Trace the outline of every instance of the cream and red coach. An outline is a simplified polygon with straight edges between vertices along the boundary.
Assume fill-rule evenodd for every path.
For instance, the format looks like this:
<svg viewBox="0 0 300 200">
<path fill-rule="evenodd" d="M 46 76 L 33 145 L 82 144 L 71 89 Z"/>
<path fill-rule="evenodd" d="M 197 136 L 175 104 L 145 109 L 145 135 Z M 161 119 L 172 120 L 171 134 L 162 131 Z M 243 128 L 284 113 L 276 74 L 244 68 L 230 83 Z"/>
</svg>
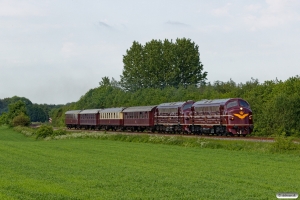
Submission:
<svg viewBox="0 0 300 200">
<path fill-rule="evenodd" d="M 124 121 L 123 110 L 126 108 L 122 107 L 118 107 L 120 108 L 110 108 L 104 109 L 100 111 L 100 124 L 99 129 L 104 128 L 102 129 L 109 130 L 116 130 L 123 129 L 124 127 Z"/>
<path fill-rule="evenodd" d="M 189 129 L 192 133 L 199 134 L 205 133 L 206 134 L 229 135 L 241 135 L 245 136 L 253 131 L 253 126 L 252 111 L 248 103 L 244 100 L 240 98 L 232 98 L 228 99 L 202 100 L 194 103 L 192 107 L 192 123 Z"/>
</svg>

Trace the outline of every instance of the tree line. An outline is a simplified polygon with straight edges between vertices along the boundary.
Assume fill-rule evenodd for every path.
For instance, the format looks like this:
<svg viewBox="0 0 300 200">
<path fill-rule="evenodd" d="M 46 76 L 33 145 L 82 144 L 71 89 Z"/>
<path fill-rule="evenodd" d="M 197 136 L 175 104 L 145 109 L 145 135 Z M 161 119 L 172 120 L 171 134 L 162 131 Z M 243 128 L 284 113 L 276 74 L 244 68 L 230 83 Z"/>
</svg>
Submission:
<svg viewBox="0 0 300 200">
<path fill-rule="evenodd" d="M 0 99 L 0 124 L 19 125 L 19 122 L 13 122 L 14 118 L 18 116 L 19 121 L 23 121 L 24 124 L 28 124 L 31 122 L 45 122 L 49 120 L 50 115 L 50 111 L 55 108 L 61 107 L 63 105 L 58 105 L 38 104 L 34 104 L 28 99 L 24 97 L 23 97 L 13 96 L 15 97 Z"/>
<path fill-rule="evenodd" d="M 102 108 L 121 107 L 152 105 L 156 105 L 167 102 L 173 102 L 191 100 L 198 101 L 204 99 L 242 98 L 248 101 L 253 112 L 254 124 L 254 135 L 264 136 L 277 135 L 287 135 L 300 136 L 300 102 L 300 76 L 294 76 L 285 81 L 275 80 L 266 81 L 262 83 L 253 78 L 245 83 L 237 83 L 232 80 L 226 82 L 218 81 L 199 86 L 192 85 L 185 87 L 180 85 L 178 88 L 170 86 L 163 88 L 148 88 L 137 90 L 133 92 L 124 90 L 118 85 L 114 79 L 110 80 L 106 76 L 100 83 L 99 87 L 91 89 L 76 102 L 67 105 L 58 109 L 52 110 L 51 114 L 55 126 L 64 126 L 64 113 L 68 110 L 76 110 Z"/>
</svg>

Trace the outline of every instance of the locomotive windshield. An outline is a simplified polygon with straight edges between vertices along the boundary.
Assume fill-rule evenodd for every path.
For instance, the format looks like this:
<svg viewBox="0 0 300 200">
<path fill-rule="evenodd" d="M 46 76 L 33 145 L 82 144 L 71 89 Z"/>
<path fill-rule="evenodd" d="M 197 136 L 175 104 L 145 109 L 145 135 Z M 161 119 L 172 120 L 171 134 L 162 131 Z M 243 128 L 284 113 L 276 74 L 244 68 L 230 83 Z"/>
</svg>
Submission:
<svg viewBox="0 0 300 200">
<path fill-rule="evenodd" d="M 235 100 L 236 101 L 232 101 L 228 103 L 227 103 L 226 107 L 227 105 L 227 109 L 233 107 L 238 106 L 238 102 Z"/>
<path fill-rule="evenodd" d="M 230 108 L 238 106 L 246 108 L 250 108 L 249 104 L 245 101 L 240 99 L 238 100 L 236 100 L 228 102 L 226 106 L 227 106 L 227 109 Z"/>
<path fill-rule="evenodd" d="M 249 108 L 249 104 L 245 101 L 241 100 L 239 100 L 239 105 L 242 107 Z"/>
</svg>

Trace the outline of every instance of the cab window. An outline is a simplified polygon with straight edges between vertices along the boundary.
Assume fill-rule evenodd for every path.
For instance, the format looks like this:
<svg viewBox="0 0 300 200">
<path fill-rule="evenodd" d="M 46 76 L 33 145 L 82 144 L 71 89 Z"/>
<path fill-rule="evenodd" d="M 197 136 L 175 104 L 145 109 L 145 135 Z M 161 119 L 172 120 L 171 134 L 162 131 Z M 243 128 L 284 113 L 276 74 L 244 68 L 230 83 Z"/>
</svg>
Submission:
<svg viewBox="0 0 300 200">
<path fill-rule="evenodd" d="M 239 100 L 239 105 L 242 107 L 249 108 L 249 104 L 245 101 L 241 100 Z"/>
<path fill-rule="evenodd" d="M 232 101 L 228 103 L 227 103 L 226 107 L 227 105 L 227 109 L 233 107 L 238 106 L 238 102 L 236 101 Z"/>
</svg>

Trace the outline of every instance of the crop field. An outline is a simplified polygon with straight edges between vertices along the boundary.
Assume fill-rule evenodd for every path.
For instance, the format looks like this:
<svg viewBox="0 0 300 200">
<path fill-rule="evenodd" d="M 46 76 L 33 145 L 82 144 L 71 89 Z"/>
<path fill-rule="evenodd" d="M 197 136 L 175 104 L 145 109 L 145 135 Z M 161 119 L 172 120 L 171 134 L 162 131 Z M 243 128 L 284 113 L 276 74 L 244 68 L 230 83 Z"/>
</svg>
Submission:
<svg viewBox="0 0 300 200">
<path fill-rule="evenodd" d="M 300 193 L 300 156 L 296 154 L 290 154 L 268 153 L 188 147 L 170 145 L 103 140 L 86 138 L 87 139 L 37 140 L 31 137 L 27 137 L 6 127 L 0 127 L 0 199 L 276 199 L 276 192 L 295 192 Z"/>
</svg>

